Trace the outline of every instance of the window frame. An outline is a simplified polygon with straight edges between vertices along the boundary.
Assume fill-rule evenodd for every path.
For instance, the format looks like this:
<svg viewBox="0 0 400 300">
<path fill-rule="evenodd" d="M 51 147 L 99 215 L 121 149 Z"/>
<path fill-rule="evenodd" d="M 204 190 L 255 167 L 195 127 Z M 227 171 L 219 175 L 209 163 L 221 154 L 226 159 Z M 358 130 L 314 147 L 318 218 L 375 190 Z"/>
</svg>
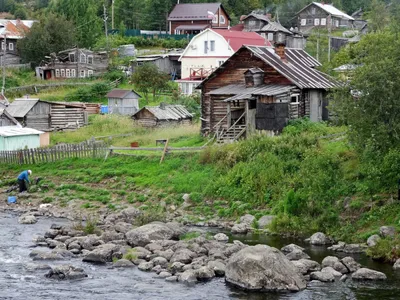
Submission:
<svg viewBox="0 0 400 300">
<path fill-rule="evenodd" d="M 71 69 L 66 69 L 66 78 L 71 78 Z"/>
<path fill-rule="evenodd" d="M 321 26 L 326 26 L 327 24 L 327 19 L 325 18 L 321 18 Z"/>
<path fill-rule="evenodd" d="M 204 42 L 204 54 L 208 54 L 208 40 L 207 40 L 205 41 Z"/>
<path fill-rule="evenodd" d="M 86 71 L 84 70 L 80 70 L 79 78 L 86 78 Z M 82 75 L 83 73 L 83 77 Z"/>
<path fill-rule="evenodd" d="M 77 62 L 76 59 L 76 53 L 72 52 L 73 53 L 69 53 L 69 61 L 73 63 Z"/>
<path fill-rule="evenodd" d="M 89 64 L 93 64 L 94 63 L 94 59 L 93 55 L 88 55 L 87 58 L 87 63 Z M 91 63 L 90 61 L 91 59 Z"/>
<path fill-rule="evenodd" d="M 314 26 L 320 26 L 320 19 L 319 18 L 315 18 L 314 21 Z"/>
<path fill-rule="evenodd" d="M 218 14 L 216 14 L 213 16 L 212 23 L 214 24 L 218 24 Z"/>
<path fill-rule="evenodd" d="M 9 42 L 8 47 L 10 51 L 14 51 L 14 43 L 10 43 Z"/>
<path fill-rule="evenodd" d="M 75 69 L 71 69 L 71 78 L 76 78 L 76 70 Z"/>
<path fill-rule="evenodd" d="M 87 73 L 87 77 L 93 77 L 94 75 L 94 71 L 92 70 L 88 70 Z"/>
<path fill-rule="evenodd" d="M 81 52 L 80 57 L 79 59 L 80 63 L 86 64 L 87 62 L 87 58 L 86 54 L 82 53 Z M 82 59 L 83 58 L 85 59 Z"/>
<path fill-rule="evenodd" d="M 219 15 L 219 23 L 222 24 L 226 24 L 226 20 L 225 16 L 221 15 Z"/>
<path fill-rule="evenodd" d="M 301 19 L 300 24 L 302 26 L 306 26 L 307 24 L 307 19 Z"/>
<path fill-rule="evenodd" d="M 60 77 L 60 69 L 55 69 L 55 77 L 58 78 Z"/>
<path fill-rule="evenodd" d="M 210 43 L 210 52 L 215 52 L 215 40 L 211 40 Z"/>
<path fill-rule="evenodd" d="M 60 69 L 60 73 L 62 78 L 65 78 L 66 76 L 66 74 L 65 69 Z"/>
</svg>

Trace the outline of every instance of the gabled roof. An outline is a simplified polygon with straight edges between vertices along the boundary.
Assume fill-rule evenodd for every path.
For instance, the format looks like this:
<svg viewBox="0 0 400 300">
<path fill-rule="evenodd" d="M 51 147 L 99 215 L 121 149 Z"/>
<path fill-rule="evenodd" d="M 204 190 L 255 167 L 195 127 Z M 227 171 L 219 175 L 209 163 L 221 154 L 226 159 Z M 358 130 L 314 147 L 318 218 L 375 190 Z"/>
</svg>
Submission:
<svg viewBox="0 0 400 300">
<path fill-rule="evenodd" d="M 251 51 L 251 53 L 269 65 L 299 88 L 304 89 L 329 89 L 337 86 L 337 83 L 331 79 L 325 74 L 313 68 L 321 64 L 303 50 L 286 48 L 285 51 L 286 61 L 282 60 L 275 52 L 275 49 L 270 47 L 252 46 L 243 46 L 237 53 L 243 50 Z M 236 56 L 234 55 L 226 61 L 196 88 L 202 87 L 204 83 L 213 78 L 223 71 L 224 67 L 231 60 Z"/>
<path fill-rule="evenodd" d="M 268 17 L 267 15 L 252 13 L 250 13 L 250 14 L 243 18 L 242 21 L 246 20 L 247 18 L 252 17 L 256 18 L 256 19 L 268 22 L 272 22 L 271 21 Z"/>
<path fill-rule="evenodd" d="M 344 12 L 342 11 L 341 11 L 332 5 L 330 4 L 321 3 L 317 2 L 312 2 L 297 13 L 298 14 L 307 8 L 312 5 L 315 5 L 322 9 L 326 12 L 331 15 L 342 19 L 353 20 L 355 19 Z"/>
<path fill-rule="evenodd" d="M 23 118 L 39 101 L 39 99 L 15 99 L 15 101 L 10 104 L 7 108 L 7 112 L 15 118 Z"/>
<path fill-rule="evenodd" d="M 3 38 L 5 34 L 7 38 L 12 39 L 21 39 L 25 37 L 27 33 L 30 29 L 35 21 L 29 20 L 10 20 L 0 19 L 0 37 Z"/>
<path fill-rule="evenodd" d="M 222 36 L 228 43 L 232 49 L 232 50 L 236 52 L 238 50 L 244 45 L 246 45 L 271 46 L 270 42 L 265 40 L 262 36 L 254 32 L 246 32 L 234 31 L 223 29 L 209 29 L 211 30 Z"/>
<path fill-rule="evenodd" d="M 143 110 L 147 110 L 154 115 L 154 117 L 158 119 L 159 120 L 165 120 L 163 121 L 173 120 L 178 121 L 184 119 L 189 119 L 193 117 L 193 115 L 187 111 L 187 110 L 184 106 L 180 105 L 165 105 L 163 109 L 161 106 L 146 106 L 141 109 L 132 116 L 134 118 L 137 114 Z"/>
<path fill-rule="evenodd" d="M 19 125 L 19 122 L 13 117 L 9 114 L 5 108 L 0 108 L 0 116 L 3 115 L 7 117 L 10 121 L 16 125 Z"/>
<path fill-rule="evenodd" d="M 189 4 L 177 4 L 169 15 L 168 21 L 191 20 L 206 20 L 210 19 L 208 12 L 216 14 L 219 8 L 223 9 L 230 20 L 230 18 L 226 11 L 223 7 L 221 3 L 193 3 Z"/>
<path fill-rule="evenodd" d="M 289 30 L 287 29 L 279 23 L 277 22 L 270 22 L 262 28 L 261 31 L 272 32 L 283 32 L 292 35 L 293 33 Z"/>
<path fill-rule="evenodd" d="M 5 127 L 0 127 L 0 136 L 5 137 L 17 136 L 32 135 L 39 135 L 44 133 L 43 131 L 35 130 L 37 129 L 28 128 L 24 128 L 17 126 L 3 126 Z"/>
<path fill-rule="evenodd" d="M 141 96 L 133 90 L 117 89 L 113 89 L 113 90 L 109 92 L 106 96 L 108 98 L 117 98 L 122 99 L 124 98 L 131 93 L 133 93 L 139 96 L 140 99 L 141 97 Z"/>
</svg>

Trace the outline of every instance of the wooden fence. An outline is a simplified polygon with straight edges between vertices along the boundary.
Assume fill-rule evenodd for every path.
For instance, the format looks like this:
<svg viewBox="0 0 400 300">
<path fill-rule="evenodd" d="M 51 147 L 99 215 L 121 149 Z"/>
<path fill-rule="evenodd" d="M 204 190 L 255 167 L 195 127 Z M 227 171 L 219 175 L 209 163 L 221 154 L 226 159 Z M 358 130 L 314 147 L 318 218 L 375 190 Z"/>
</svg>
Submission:
<svg viewBox="0 0 400 300">
<path fill-rule="evenodd" d="M 59 145 L 49 148 L 44 148 L 28 149 L 12 151 L 0 151 L 0 163 L 15 164 L 36 164 L 40 163 L 53 162 L 69 158 L 104 158 L 109 150 L 104 143 L 97 142 L 90 144 L 81 144 L 73 145 L 71 144 Z"/>
</svg>

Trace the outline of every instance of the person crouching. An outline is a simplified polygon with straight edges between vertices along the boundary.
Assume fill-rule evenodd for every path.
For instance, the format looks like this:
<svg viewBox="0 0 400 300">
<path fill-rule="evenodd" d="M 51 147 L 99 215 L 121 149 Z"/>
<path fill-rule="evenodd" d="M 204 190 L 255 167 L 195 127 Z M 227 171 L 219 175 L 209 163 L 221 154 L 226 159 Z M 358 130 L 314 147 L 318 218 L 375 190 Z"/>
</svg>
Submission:
<svg viewBox="0 0 400 300">
<path fill-rule="evenodd" d="M 22 172 L 21 172 L 18 177 L 19 192 L 21 193 L 27 191 L 27 183 L 30 183 L 29 176 L 30 174 L 31 176 L 32 172 L 31 170 L 26 170 Z"/>
</svg>

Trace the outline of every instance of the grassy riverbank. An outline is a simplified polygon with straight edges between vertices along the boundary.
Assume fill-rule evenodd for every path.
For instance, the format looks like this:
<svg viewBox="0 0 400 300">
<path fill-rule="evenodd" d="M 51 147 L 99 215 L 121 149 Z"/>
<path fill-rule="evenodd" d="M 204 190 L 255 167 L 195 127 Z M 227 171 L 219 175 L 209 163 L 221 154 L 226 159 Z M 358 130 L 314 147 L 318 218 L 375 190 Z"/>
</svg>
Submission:
<svg viewBox="0 0 400 300">
<path fill-rule="evenodd" d="M 47 188 L 38 194 L 41 201 L 66 206 L 74 203 L 82 208 L 94 211 L 102 207 L 117 209 L 132 205 L 159 212 L 160 207 L 181 206 L 183 193 L 190 193 L 192 205 L 184 212 L 184 218 L 194 221 L 222 218 L 235 220 L 243 214 L 250 213 L 258 218 L 269 213 L 279 216 L 270 228 L 275 232 L 295 234 L 308 234 L 318 231 L 323 231 L 339 239 L 347 241 L 364 241 L 382 225 L 399 226 L 400 207 L 394 198 L 396 191 L 397 175 L 399 171 L 399 156 L 397 152 L 369 162 L 365 157 L 359 157 L 346 138 L 346 127 L 331 127 L 299 120 L 295 125 L 287 127 L 281 136 L 270 138 L 258 136 L 242 142 L 219 147 L 211 147 L 198 154 L 169 154 L 163 164 L 159 164 L 159 157 L 111 157 L 106 160 L 74 159 L 32 167 L 36 176 L 44 177 Z M 20 170 L 29 166 L 3 166 L 0 172 L 2 178 L 14 178 Z M 3 179 L 3 187 L 8 183 Z"/>
</svg>

